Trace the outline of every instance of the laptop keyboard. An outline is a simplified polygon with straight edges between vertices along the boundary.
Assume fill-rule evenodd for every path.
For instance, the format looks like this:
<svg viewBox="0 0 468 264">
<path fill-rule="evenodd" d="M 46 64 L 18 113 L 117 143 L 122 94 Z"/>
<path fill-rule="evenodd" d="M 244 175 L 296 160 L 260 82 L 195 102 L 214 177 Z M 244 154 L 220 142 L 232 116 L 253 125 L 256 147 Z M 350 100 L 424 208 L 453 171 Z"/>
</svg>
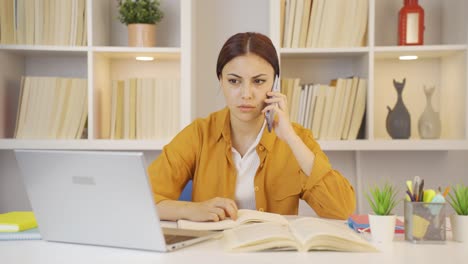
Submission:
<svg viewBox="0 0 468 264">
<path fill-rule="evenodd" d="M 194 236 L 190 236 L 176 235 L 172 235 L 164 234 L 165 240 L 167 245 L 168 245 L 180 242 L 189 240 L 195 238 Z"/>
</svg>

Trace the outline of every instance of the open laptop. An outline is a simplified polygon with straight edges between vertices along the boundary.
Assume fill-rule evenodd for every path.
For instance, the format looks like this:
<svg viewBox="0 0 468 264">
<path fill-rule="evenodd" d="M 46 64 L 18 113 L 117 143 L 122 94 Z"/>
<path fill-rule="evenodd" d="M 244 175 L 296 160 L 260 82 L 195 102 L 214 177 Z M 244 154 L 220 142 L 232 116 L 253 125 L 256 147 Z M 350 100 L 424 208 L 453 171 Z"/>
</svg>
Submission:
<svg viewBox="0 0 468 264">
<path fill-rule="evenodd" d="M 15 150 L 16 157 L 32 207 L 36 217 L 42 238 L 49 241 L 53 241 L 118 247 L 157 251 L 170 251 L 215 237 L 220 233 L 166 228 L 161 227 L 147 175 L 143 154 L 135 152 L 81 151 L 23 150 Z"/>
</svg>

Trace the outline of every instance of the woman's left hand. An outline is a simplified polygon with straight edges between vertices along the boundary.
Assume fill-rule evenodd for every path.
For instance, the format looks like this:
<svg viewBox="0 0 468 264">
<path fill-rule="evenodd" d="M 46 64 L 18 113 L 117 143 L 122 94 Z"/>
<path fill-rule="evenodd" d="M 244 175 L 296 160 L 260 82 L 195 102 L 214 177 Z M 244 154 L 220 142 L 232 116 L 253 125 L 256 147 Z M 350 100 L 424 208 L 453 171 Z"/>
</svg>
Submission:
<svg viewBox="0 0 468 264">
<path fill-rule="evenodd" d="M 277 136 L 284 141 L 287 141 L 287 139 L 295 134 L 291 123 L 289 117 L 289 113 L 287 103 L 287 99 L 285 95 L 279 92 L 274 92 L 270 91 L 266 93 L 268 97 L 264 100 L 267 105 L 262 111 L 265 115 L 268 110 L 274 111 L 274 115 L 278 117 L 273 120 L 273 127 Z"/>
</svg>

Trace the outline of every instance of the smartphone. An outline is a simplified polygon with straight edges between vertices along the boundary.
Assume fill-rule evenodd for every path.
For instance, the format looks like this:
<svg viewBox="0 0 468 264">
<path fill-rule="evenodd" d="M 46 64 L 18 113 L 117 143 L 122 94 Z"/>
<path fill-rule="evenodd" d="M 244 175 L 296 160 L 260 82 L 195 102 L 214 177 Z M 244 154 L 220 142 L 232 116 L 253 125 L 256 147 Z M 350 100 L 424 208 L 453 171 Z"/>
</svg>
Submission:
<svg viewBox="0 0 468 264">
<path fill-rule="evenodd" d="M 265 118 L 266 118 L 268 131 L 271 132 L 273 127 L 274 113 L 274 111 L 270 110 L 269 109 L 266 113 Z M 274 84 L 273 82 L 272 90 L 273 92 L 277 92 L 280 91 L 279 79 L 279 75 L 275 75 Z M 268 96 L 268 98 L 271 98 L 271 96 Z"/>
</svg>

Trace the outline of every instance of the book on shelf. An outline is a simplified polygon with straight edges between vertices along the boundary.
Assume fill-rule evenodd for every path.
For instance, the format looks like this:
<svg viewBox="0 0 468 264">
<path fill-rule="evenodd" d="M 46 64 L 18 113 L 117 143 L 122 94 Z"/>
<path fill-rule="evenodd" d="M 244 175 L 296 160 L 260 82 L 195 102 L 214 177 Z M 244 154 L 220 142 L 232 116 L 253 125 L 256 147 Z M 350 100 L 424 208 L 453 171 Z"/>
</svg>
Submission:
<svg viewBox="0 0 468 264">
<path fill-rule="evenodd" d="M 288 48 L 292 46 L 292 42 L 293 36 L 295 17 L 296 5 L 296 0 L 287 0 L 285 19 L 284 39 L 283 46 L 283 47 Z"/>
<path fill-rule="evenodd" d="M 6 213 L 0 214 L 0 232 L 15 232 L 22 231 L 33 228 L 37 227 L 37 223 L 33 211 L 13 211 Z"/>
<path fill-rule="evenodd" d="M 347 221 L 349 227 L 359 233 L 366 232 L 371 232 L 368 215 L 360 215 L 354 214 L 349 217 Z M 397 218 L 396 220 L 395 233 L 400 234 L 404 234 L 404 222 Z"/>
<path fill-rule="evenodd" d="M 348 99 L 346 113 L 344 121 L 344 126 L 341 133 L 341 139 L 343 139 L 347 140 L 351 121 L 354 104 L 355 101 L 358 84 L 359 78 L 355 76 L 348 79 L 347 78 L 347 83 L 350 84 L 350 95 Z"/>
<path fill-rule="evenodd" d="M 355 101 L 353 106 L 349 130 L 348 134 L 346 139 L 350 140 L 354 140 L 358 138 L 358 134 L 363 120 L 366 107 L 367 87 L 367 80 L 359 78 Z"/>
<path fill-rule="evenodd" d="M 364 239 L 361 235 L 356 233 L 348 227 L 345 223 L 341 221 L 309 217 L 305 217 L 290 221 L 288 224 L 279 224 L 274 222 L 260 223 L 245 225 L 236 228 L 225 230 L 224 235 L 222 240 L 224 247 L 227 251 L 240 252 L 246 252 L 266 250 L 295 250 L 303 252 L 316 250 L 360 252 L 374 252 L 378 251 L 374 246 Z"/>
<path fill-rule="evenodd" d="M 113 80 L 110 88 L 111 94 L 110 130 L 109 135 L 109 139 L 152 139 L 167 138 L 172 136 L 178 131 L 179 123 L 180 79 L 176 78 L 131 78 L 124 80 Z"/>
<path fill-rule="evenodd" d="M 216 222 L 199 222 L 182 219 L 177 221 L 178 228 L 197 230 L 222 230 L 231 229 L 245 224 L 263 222 L 274 222 L 278 224 L 287 225 L 289 221 L 283 216 L 278 214 L 246 209 L 239 209 L 238 212 L 238 217 L 235 221 L 229 218 Z"/>
<path fill-rule="evenodd" d="M 317 139 L 320 138 L 320 128 L 322 121 L 324 109 L 326 107 L 327 97 L 327 92 L 330 88 L 326 85 L 324 85 L 318 84 L 318 93 L 315 105 L 315 108 L 312 120 L 311 129 L 315 138 Z"/>
<path fill-rule="evenodd" d="M 40 240 L 41 236 L 38 228 L 33 228 L 22 231 L 14 232 L 0 232 L 0 241 L 15 240 Z"/>
<path fill-rule="evenodd" d="M 306 48 L 307 36 L 308 29 L 310 16 L 311 16 L 312 0 L 304 0 L 304 4 L 302 16 L 301 29 L 299 39 L 299 48 Z"/>
<path fill-rule="evenodd" d="M 336 93 L 336 86 L 334 85 L 329 85 L 327 90 L 325 106 L 324 107 L 322 121 L 319 128 L 319 139 L 326 139 L 328 134 L 329 133 L 328 128 L 330 124 L 331 113 L 333 108 L 337 106 L 334 106 L 334 102 Z"/>
<path fill-rule="evenodd" d="M 294 48 L 299 48 L 300 43 L 300 38 L 302 22 L 302 17 L 304 6 L 304 0 L 294 0 L 292 1 L 296 1 L 295 7 L 296 9 L 294 19 L 294 25 L 293 29 L 291 47 Z"/>
<path fill-rule="evenodd" d="M 86 35 L 86 0 L 49 1 L 29 0 L 8 0 L 1 2 L 0 15 L 0 44 L 15 44 L 38 45 L 86 45 L 87 38 Z"/>
<path fill-rule="evenodd" d="M 280 34 L 282 47 L 287 48 L 313 48 L 348 47 L 365 46 L 366 38 L 368 15 L 368 0 L 341 1 L 337 0 L 281 0 L 279 17 L 280 25 Z"/>
</svg>

